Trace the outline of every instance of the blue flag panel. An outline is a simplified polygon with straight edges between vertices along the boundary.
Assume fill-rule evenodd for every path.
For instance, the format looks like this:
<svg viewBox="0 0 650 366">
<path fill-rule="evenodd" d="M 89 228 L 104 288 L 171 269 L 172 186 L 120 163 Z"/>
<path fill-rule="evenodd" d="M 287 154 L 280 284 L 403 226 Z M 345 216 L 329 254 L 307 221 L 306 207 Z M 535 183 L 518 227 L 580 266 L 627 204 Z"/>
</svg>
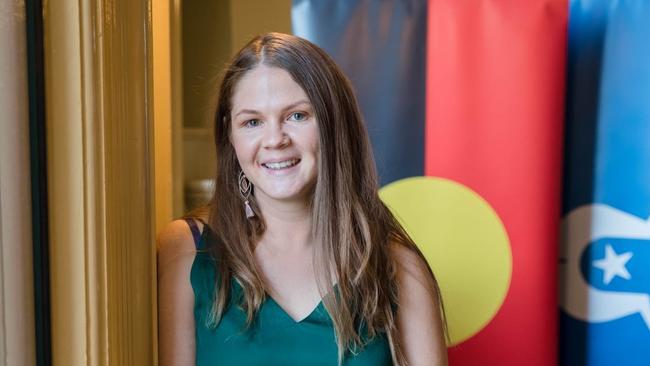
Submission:
<svg viewBox="0 0 650 366">
<path fill-rule="evenodd" d="M 563 238 L 560 266 L 562 280 L 560 326 L 561 331 L 560 364 L 569 366 L 650 365 L 650 195 L 650 2 L 643 0 L 572 0 L 570 8 L 565 179 Z"/>
<path fill-rule="evenodd" d="M 355 87 L 373 146 L 382 185 L 410 176 L 422 176 L 424 172 L 424 159 L 426 28 L 427 0 L 293 0 L 292 23 L 294 34 L 310 40 L 326 50 L 342 68 Z"/>
</svg>

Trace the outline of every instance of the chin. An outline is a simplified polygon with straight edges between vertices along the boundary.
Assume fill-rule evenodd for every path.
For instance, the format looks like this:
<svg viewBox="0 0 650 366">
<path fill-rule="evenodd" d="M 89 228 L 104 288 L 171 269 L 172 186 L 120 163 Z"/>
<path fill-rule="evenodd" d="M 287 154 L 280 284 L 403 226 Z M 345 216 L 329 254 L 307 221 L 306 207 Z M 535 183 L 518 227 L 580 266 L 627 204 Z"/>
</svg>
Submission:
<svg viewBox="0 0 650 366">
<path fill-rule="evenodd" d="M 309 198 L 309 194 L 310 190 L 304 188 L 300 189 L 276 189 L 264 190 L 261 192 L 266 198 L 277 201 L 291 202 L 296 201 L 307 201 Z"/>
<path fill-rule="evenodd" d="M 288 202 L 305 200 L 306 196 L 306 195 L 298 193 L 278 193 L 274 194 L 270 194 L 266 196 L 273 200 L 279 201 L 283 201 Z"/>
</svg>

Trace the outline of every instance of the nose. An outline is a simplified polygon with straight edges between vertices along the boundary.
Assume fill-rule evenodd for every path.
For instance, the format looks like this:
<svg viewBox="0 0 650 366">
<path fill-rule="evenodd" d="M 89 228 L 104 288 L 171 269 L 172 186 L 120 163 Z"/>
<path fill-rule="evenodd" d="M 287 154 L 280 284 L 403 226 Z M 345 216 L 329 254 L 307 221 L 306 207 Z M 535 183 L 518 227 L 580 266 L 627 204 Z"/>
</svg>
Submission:
<svg viewBox="0 0 650 366">
<path fill-rule="evenodd" d="M 288 135 L 284 129 L 284 123 L 280 122 L 275 122 L 269 124 L 265 132 L 264 141 L 264 148 L 281 148 L 285 147 L 290 144 L 290 139 Z"/>
</svg>

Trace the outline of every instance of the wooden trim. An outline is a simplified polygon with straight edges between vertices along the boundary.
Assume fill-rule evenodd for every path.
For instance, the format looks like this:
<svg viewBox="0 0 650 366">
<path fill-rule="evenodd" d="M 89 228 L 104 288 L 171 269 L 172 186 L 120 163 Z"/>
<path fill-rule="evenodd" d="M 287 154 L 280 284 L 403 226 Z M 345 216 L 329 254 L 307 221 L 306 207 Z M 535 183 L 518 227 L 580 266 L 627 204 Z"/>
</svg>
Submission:
<svg viewBox="0 0 650 366">
<path fill-rule="evenodd" d="M 171 4 L 170 8 L 171 72 L 172 116 L 173 186 L 173 217 L 179 217 L 185 213 L 184 185 L 183 145 L 183 81 L 182 14 L 181 8 L 182 4 L 182 0 L 168 0 Z"/>
<path fill-rule="evenodd" d="M 44 9 L 46 43 L 46 85 L 48 161 L 50 199 L 53 365 L 152 365 L 156 359 L 154 338 L 155 278 L 154 218 L 152 98 L 150 1 L 104 0 L 83 1 L 49 0 Z"/>
<path fill-rule="evenodd" d="M 154 75 L 153 80 L 154 84 L 153 93 L 154 112 L 155 186 L 156 221 L 156 233 L 165 225 L 170 222 L 173 216 L 173 165 L 172 124 L 173 115 L 172 108 L 172 83 L 171 48 L 172 44 L 171 29 L 171 14 L 170 1 L 156 1 L 152 4 L 153 40 L 153 69 Z"/>
<path fill-rule="evenodd" d="M 81 102 L 81 63 L 79 39 L 79 9 L 74 2 L 61 6 L 57 0 L 46 5 L 44 13 L 46 94 L 46 119 L 48 171 L 50 246 L 52 333 L 52 357 L 54 365 L 84 365 L 87 346 L 85 336 L 86 311 L 85 266 L 84 194 L 83 133 Z"/>
</svg>

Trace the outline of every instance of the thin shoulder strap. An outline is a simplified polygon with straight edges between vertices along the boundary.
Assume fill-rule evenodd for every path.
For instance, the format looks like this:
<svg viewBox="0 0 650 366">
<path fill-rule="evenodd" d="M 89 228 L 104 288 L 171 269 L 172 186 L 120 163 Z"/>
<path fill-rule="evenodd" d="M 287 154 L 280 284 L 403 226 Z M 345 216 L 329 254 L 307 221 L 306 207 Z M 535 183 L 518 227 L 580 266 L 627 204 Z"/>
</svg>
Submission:
<svg viewBox="0 0 650 366">
<path fill-rule="evenodd" d="M 199 228 L 196 222 L 193 218 L 184 218 L 184 219 L 187 223 L 192 233 L 193 238 L 194 240 L 195 246 L 197 249 L 201 249 L 200 248 L 201 230 Z"/>
</svg>

